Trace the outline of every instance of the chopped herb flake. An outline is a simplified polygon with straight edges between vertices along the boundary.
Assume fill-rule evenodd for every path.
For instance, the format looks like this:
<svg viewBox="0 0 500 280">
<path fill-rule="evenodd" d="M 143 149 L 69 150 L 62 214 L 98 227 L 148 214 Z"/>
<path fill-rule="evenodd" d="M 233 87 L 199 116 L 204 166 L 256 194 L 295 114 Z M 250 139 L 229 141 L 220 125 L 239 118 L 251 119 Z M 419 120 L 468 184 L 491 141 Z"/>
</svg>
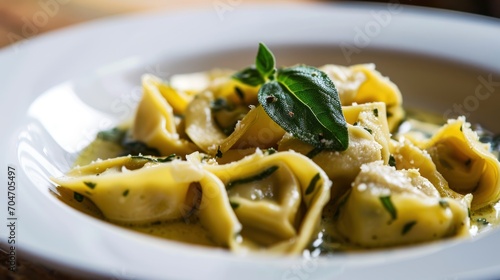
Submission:
<svg viewBox="0 0 500 280">
<path fill-rule="evenodd" d="M 159 156 L 161 155 L 159 151 L 155 148 L 147 146 L 146 144 L 140 141 L 131 141 L 123 144 L 123 151 L 120 156 L 134 155 L 132 156 L 142 155 Z"/>
<path fill-rule="evenodd" d="M 222 98 L 218 98 L 212 101 L 211 100 L 210 106 L 211 110 L 215 112 L 222 110 L 231 110 L 231 109 L 229 105 L 226 100 L 227 99 Z"/>
<path fill-rule="evenodd" d="M 363 128 L 371 134 L 373 133 L 371 129 L 364 127 Z"/>
<path fill-rule="evenodd" d="M 81 202 L 84 200 L 84 196 L 77 192 L 74 192 L 74 196 L 73 196 L 76 201 Z"/>
<path fill-rule="evenodd" d="M 373 112 L 376 118 L 377 116 L 378 118 L 378 110 L 376 107 L 373 111 Z"/>
<path fill-rule="evenodd" d="M 477 221 L 476 222 L 482 225 L 487 225 L 490 223 L 484 218 L 479 218 L 475 220 Z"/>
<path fill-rule="evenodd" d="M 388 162 L 389 166 L 396 167 L 396 161 L 393 155 L 391 155 L 389 156 L 389 160 Z"/>
<path fill-rule="evenodd" d="M 125 197 L 128 196 L 129 192 L 129 189 L 128 189 L 124 191 L 122 195 Z"/>
<path fill-rule="evenodd" d="M 176 154 L 172 154 L 168 156 L 163 158 L 156 158 L 157 163 L 158 162 L 162 162 L 163 163 L 172 161 L 178 158 Z"/>
<path fill-rule="evenodd" d="M 236 185 L 241 184 L 248 183 L 261 180 L 264 179 L 269 176 L 276 171 L 279 167 L 277 166 L 271 166 L 260 173 L 246 178 L 240 179 L 235 180 L 230 182 L 226 185 L 226 189 L 228 189 L 228 190 Z"/>
<path fill-rule="evenodd" d="M 234 88 L 236 93 L 240 99 L 240 100 L 244 101 L 245 99 L 245 95 L 241 88 L 237 87 L 239 86 L 234 86 L 236 87 Z"/>
<path fill-rule="evenodd" d="M 342 196 L 340 201 L 339 202 L 333 217 L 334 220 L 337 220 L 340 214 L 341 210 L 347 201 L 351 193 L 352 192 L 348 192 L 343 196 Z"/>
<path fill-rule="evenodd" d="M 122 130 L 116 127 L 109 130 L 106 130 L 98 132 L 97 137 L 99 139 L 106 141 L 113 142 L 119 144 L 122 142 L 126 134 L 126 130 Z"/>
<path fill-rule="evenodd" d="M 306 154 L 307 157 L 311 159 L 317 155 L 325 149 L 322 148 L 316 147 L 314 148 Z"/>
<path fill-rule="evenodd" d="M 270 148 L 266 150 L 265 153 L 265 154 L 270 155 L 277 153 L 277 152 L 274 148 Z"/>
<path fill-rule="evenodd" d="M 411 221 L 409 222 L 404 225 L 402 230 L 401 235 L 404 235 L 410 231 L 417 222 L 418 221 Z"/>
<path fill-rule="evenodd" d="M 379 198 L 381 199 L 380 200 L 385 209 L 387 210 L 390 215 L 392 220 L 395 220 L 397 217 L 397 213 L 396 209 L 393 204 L 390 196 L 383 196 Z"/>
<path fill-rule="evenodd" d="M 439 204 L 442 208 L 447 209 L 449 207 L 449 203 L 445 200 L 441 200 L 440 199 Z"/>
<path fill-rule="evenodd" d="M 152 162 L 163 163 L 170 162 L 178 158 L 176 154 L 172 154 L 168 156 L 163 158 L 158 158 L 147 156 L 131 156 L 132 159 L 136 159 L 145 160 Z"/>
<path fill-rule="evenodd" d="M 306 196 L 307 195 L 311 194 L 314 190 L 318 181 L 319 181 L 321 177 L 320 178 L 320 173 L 317 173 L 311 180 L 305 192 Z"/>
<path fill-rule="evenodd" d="M 221 158 L 223 155 L 222 151 L 220 150 L 220 146 L 218 146 L 217 151 L 215 156 L 217 157 L 215 158 Z"/>
<path fill-rule="evenodd" d="M 96 187 L 96 183 L 86 181 L 82 182 L 88 187 L 91 189 L 94 189 Z"/>
<path fill-rule="evenodd" d="M 231 209 L 236 209 L 241 205 L 239 203 L 230 201 L 230 206 L 233 208 Z"/>
</svg>

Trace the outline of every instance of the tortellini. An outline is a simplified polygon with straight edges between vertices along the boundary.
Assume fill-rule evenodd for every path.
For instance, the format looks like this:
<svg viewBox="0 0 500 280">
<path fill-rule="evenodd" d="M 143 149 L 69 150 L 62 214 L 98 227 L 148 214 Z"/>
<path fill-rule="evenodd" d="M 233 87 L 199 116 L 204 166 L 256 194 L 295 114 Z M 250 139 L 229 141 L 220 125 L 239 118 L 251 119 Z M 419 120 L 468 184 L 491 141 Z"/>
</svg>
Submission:
<svg viewBox="0 0 500 280">
<path fill-rule="evenodd" d="M 362 104 L 372 102 L 382 102 L 386 104 L 387 110 L 387 119 L 389 128 L 392 132 L 395 130 L 404 116 L 404 111 L 402 107 L 402 97 L 398 87 L 387 78 L 382 76 L 380 72 L 376 71 L 374 64 L 361 64 L 348 67 L 328 64 L 320 67 L 332 80 L 338 90 L 342 105 Z"/>
<path fill-rule="evenodd" d="M 376 161 L 362 166 L 361 171 L 354 181 L 352 188 L 339 203 L 335 222 L 339 233 L 347 242 L 364 247 L 382 247 L 415 243 L 434 240 L 450 236 L 468 235 L 469 218 L 468 213 L 468 203 L 470 195 L 460 201 L 453 199 L 440 197 L 439 193 L 429 181 L 420 175 L 416 169 L 399 170 Z"/>
<path fill-rule="evenodd" d="M 229 199 L 232 204 L 235 213 L 243 227 L 241 232 L 243 247 L 258 249 L 264 248 L 274 252 L 300 253 L 309 243 L 313 235 L 317 233 L 322 210 L 330 197 L 330 187 L 331 183 L 324 171 L 304 156 L 293 152 L 281 152 L 266 156 L 258 152 L 239 161 L 222 165 L 206 165 L 204 168 L 220 178 L 226 187 Z"/>
<path fill-rule="evenodd" d="M 198 166 L 185 161 L 175 160 L 163 163 L 154 158 L 125 156 L 103 161 L 97 161 L 85 166 L 74 168 L 63 177 L 53 179 L 58 184 L 92 200 L 108 220 L 126 224 L 142 224 L 160 221 L 169 221 L 185 218 L 200 209 L 199 213 L 200 223 L 212 234 L 212 238 L 222 246 L 234 247 L 234 236 L 240 231 L 241 226 L 233 213 L 223 185 L 218 178 Z M 202 196 L 197 197 L 200 191 Z"/>
<path fill-rule="evenodd" d="M 178 125 L 182 120 L 174 115 L 174 108 L 171 104 L 179 103 L 178 110 L 184 108 L 186 100 L 184 100 L 182 96 L 178 95 L 173 96 L 166 100 L 165 96 L 170 96 L 170 93 L 175 92 L 175 90 L 162 83 L 158 78 L 150 75 L 144 75 L 142 79 L 143 87 L 143 96 L 138 106 L 131 132 L 134 139 L 141 141 L 154 148 L 158 149 L 162 155 L 168 155 L 174 153 L 180 155 L 190 154 L 198 149 L 190 140 L 181 137 L 181 133 L 178 130 Z"/>
<path fill-rule="evenodd" d="M 428 151 L 437 167 L 437 169 L 444 177 L 448 182 L 451 188 L 455 191 L 462 194 L 473 193 L 472 209 L 477 209 L 491 204 L 499 200 L 500 196 L 500 178 L 499 180 L 500 166 L 498 160 L 493 156 L 489 150 L 489 145 L 481 143 L 476 133 L 471 130 L 470 124 L 465 121 L 465 118 L 461 117 L 455 120 L 449 120 L 423 147 Z"/>
</svg>

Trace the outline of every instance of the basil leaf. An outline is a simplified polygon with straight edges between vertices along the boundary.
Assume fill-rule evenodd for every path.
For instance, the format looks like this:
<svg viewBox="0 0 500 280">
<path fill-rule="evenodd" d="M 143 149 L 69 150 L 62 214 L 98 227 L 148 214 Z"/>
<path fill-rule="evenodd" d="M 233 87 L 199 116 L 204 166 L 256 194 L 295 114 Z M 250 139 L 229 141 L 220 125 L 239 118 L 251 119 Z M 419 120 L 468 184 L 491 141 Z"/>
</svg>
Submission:
<svg viewBox="0 0 500 280">
<path fill-rule="evenodd" d="M 262 43 L 260 43 L 257 55 L 255 64 L 257 69 L 260 74 L 264 79 L 268 78 L 272 79 L 270 75 L 274 73 L 275 69 L 275 60 L 274 56 L 270 50 Z"/>
<path fill-rule="evenodd" d="M 337 91 L 333 83 L 325 73 L 313 67 L 300 65 L 290 68 L 279 69 L 277 75 L 277 81 L 270 81 L 261 86 L 258 95 L 258 100 L 268 115 L 286 131 L 303 141 L 320 148 L 331 149 L 339 151 L 347 150 L 348 144 L 348 133 L 346 121 L 343 115 Z"/>
<path fill-rule="evenodd" d="M 266 82 L 265 81 L 260 72 L 253 66 L 246 68 L 234 74 L 232 77 L 233 78 L 245 84 L 252 86 L 257 86 L 262 84 Z"/>
</svg>

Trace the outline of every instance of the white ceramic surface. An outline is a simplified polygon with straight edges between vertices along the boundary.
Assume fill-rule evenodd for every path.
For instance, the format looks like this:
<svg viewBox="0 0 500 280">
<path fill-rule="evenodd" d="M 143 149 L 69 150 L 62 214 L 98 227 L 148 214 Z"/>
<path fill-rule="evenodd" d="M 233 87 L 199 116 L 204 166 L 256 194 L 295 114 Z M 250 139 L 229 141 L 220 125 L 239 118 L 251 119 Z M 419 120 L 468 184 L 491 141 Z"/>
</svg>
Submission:
<svg viewBox="0 0 500 280">
<path fill-rule="evenodd" d="M 69 208 L 51 195 L 48 177 L 60 174 L 68 169 L 79 150 L 91 141 L 98 130 L 112 127 L 133 113 L 135 103 L 140 96 L 139 78 L 142 73 L 149 72 L 165 77 L 177 73 L 207 70 L 219 66 L 239 69 L 253 62 L 258 42 L 265 42 L 274 52 L 280 65 L 303 63 L 318 65 L 329 63 L 346 64 L 362 62 L 375 62 L 380 70 L 400 86 L 406 105 L 456 115 L 456 105 L 462 105 L 471 120 L 479 122 L 496 132 L 500 132 L 498 121 L 500 98 L 500 22 L 494 19 L 436 10 L 412 8 L 395 4 L 367 5 L 343 5 L 335 4 L 246 6 L 243 1 L 226 1 L 231 9 L 223 10 L 211 9 L 121 17 L 84 24 L 34 38 L 0 51 L 0 101 L 2 135 L 0 153 L 5 183 L 8 164 L 17 168 L 16 212 L 17 216 L 17 252 L 46 264 L 79 274 L 121 279 L 487 279 L 500 277 L 500 231 L 495 230 L 470 240 L 441 242 L 408 248 L 356 254 L 346 254 L 312 260 L 300 258 L 264 256 L 236 256 L 226 251 L 201 248 L 167 241 L 132 232 L 94 219 Z M 0 189 L 0 221 L 7 224 L 6 187 L 4 183 Z M 7 233 L 3 225 L 0 241 L 5 245 Z"/>
</svg>

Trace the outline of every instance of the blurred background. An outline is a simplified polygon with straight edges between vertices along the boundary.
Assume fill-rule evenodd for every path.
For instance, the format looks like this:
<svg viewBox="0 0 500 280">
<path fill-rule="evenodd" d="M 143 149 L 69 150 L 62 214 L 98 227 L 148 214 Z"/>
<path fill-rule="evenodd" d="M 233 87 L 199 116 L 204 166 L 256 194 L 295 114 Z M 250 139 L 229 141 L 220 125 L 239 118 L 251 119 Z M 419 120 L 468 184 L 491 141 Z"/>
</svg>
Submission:
<svg viewBox="0 0 500 280">
<path fill-rule="evenodd" d="M 0 48 L 21 40 L 60 28 L 95 19 L 121 14 L 145 12 L 155 10 L 171 10 L 198 7 L 214 8 L 227 2 L 235 2 L 248 4 L 261 3 L 319 2 L 360 2 L 362 1 L 332 0 L 214 0 L 185 0 L 181 1 L 171 0 L 0 0 Z M 393 2 L 404 4 L 453 10 L 500 18 L 500 1 L 495 0 L 386 0 L 373 0 L 368 2 L 380 2 L 384 3 Z"/>
</svg>

